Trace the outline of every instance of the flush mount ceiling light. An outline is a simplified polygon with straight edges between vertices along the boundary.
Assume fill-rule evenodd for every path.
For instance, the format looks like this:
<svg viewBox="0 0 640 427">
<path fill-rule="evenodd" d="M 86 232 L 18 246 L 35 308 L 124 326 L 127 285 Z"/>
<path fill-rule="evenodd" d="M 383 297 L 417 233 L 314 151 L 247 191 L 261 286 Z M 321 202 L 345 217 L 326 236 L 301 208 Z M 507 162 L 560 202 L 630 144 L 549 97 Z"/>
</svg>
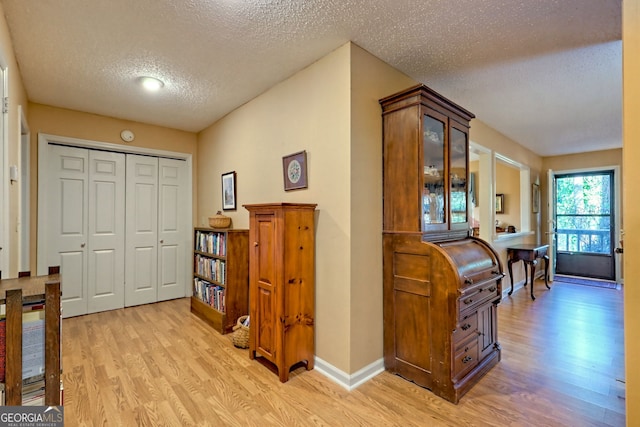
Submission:
<svg viewBox="0 0 640 427">
<path fill-rule="evenodd" d="M 147 76 L 142 76 L 138 78 L 138 81 L 146 90 L 151 91 L 157 91 L 163 87 L 164 86 L 164 82 L 156 78 Z"/>
</svg>

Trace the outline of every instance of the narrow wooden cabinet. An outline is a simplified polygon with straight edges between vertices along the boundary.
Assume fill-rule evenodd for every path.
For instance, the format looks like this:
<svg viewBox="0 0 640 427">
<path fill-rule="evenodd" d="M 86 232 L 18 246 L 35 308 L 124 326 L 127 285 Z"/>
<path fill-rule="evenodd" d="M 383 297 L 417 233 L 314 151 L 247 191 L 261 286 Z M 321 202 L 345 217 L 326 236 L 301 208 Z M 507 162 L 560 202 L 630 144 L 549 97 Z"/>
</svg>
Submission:
<svg viewBox="0 0 640 427">
<path fill-rule="evenodd" d="M 194 258 L 193 295 L 191 299 L 191 311 L 207 322 L 216 330 L 222 334 L 230 333 L 238 318 L 248 313 L 249 248 L 248 247 L 249 231 L 240 229 L 222 230 L 207 228 L 194 228 Z"/>
<path fill-rule="evenodd" d="M 501 351 L 497 338 L 497 305 L 501 298 L 503 269 L 497 253 L 484 241 L 470 236 L 468 218 L 468 143 L 469 123 L 474 115 L 424 85 L 419 85 L 380 100 L 383 117 L 383 268 L 384 356 L 386 369 L 431 390 L 437 395 L 455 403 L 500 359 Z"/>
<path fill-rule="evenodd" d="M 306 369 L 311 370 L 314 366 L 315 270 L 315 204 L 274 203 L 270 204 L 244 205 L 250 214 L 250 317 L 251 321 L 249 345 L 251 359 L 260 356 L 276 366 L 281 383 L 287 381 L 291 367 L 301 362 L 306 363 Z"/>
</svg>

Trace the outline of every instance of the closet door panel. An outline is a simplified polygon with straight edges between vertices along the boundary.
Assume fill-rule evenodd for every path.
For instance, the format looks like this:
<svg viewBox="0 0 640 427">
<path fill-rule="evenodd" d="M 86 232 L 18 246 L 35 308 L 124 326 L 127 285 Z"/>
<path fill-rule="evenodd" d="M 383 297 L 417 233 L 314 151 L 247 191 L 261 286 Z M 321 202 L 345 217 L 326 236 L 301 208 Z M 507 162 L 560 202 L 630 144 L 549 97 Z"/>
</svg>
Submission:
<svg viewBox="0 0 640 427">
<path fill-rule="evenodd" d="M 133 306 L 157 301 L 158 241 L 157 223 L 158 199 L 158 158 L 127 154 L 126 159 L 126 247 L 125 270 L 125 306 Z"/>
<path fill-rule="evenodd" d="M 124 307 L 125 231 L 124 221 L 125 209 L 125 155 L 120 153 L 113 153 L 98 151 L 89 151 L 89 249 L 88 266 L 91 279 L 88 283 L 88 312 L 91 313 Z"/>
<path fill-rule="evenodd" d="M 74 251 L 60 252 L 58 262 L 61 273 L 64 274 L 64 285 L 60 284 L 63 288 L 63 299 L 61 300 L 63 311 L 63 317 L 82 315 L 87 313 L 87 299 L 86 284 L 87 272 L 86 251 L 80 250 Z"/>
<path fill-rule="evenodd" d="M 87 208 L 88 192 L 88 150 L 70 147 L 51 145 L 49 149 L 50 159 L 48 166 L 48 179 L 50 183 L 47 199 L 48 213 L 49 217 L 47 222 L 48 244 L 47 267 L 58 266 L 65 279 L 62 285 L 62 303 L 64 317 L 86 314 L 88 301 L 86 288 L 87 278 L 87 234 L 88 212 Z"/>
<path fill-rule="evenodd" d="M 158 221 L 159 255 L 159 278 L 158 301 L 184 297 L 186 293 L 186 281 L 189 274 L 186 267 L 188 264 L 186 258 L 191 253 L 188 239 L 190 227 L 185 214 L 186 192 L 186 162 L 181 160 L 159 158 L 159 198 Z"/>
</svg>

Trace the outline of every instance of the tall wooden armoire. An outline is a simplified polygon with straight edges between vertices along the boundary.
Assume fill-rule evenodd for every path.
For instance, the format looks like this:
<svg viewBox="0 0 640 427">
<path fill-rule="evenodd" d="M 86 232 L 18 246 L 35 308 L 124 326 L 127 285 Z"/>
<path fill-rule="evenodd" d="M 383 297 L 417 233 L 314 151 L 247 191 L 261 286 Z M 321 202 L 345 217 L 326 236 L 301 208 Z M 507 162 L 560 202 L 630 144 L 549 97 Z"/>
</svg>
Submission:
<svg viewBox="0 0 640 427">
<path fill-rule="evenodd" d="M 468 194 L 468 164 L 469 122 L 475 116 L 424 85 L 419 85 L 380 100 L 383 118 L 383 263 L 384 357 L 386 369 L 431 390 L 436 394 L 455 403 L 500 359 L 501 350 L 497 340 L 497 305 L 501 299 L 501 280 L 504 275 L 498 255 L 486 241 L 470 236 Z"/>
<path fill-rule="evenodd" d="M 250 330 L 249 347 L 251 359 L 261 356 L 277 368 L 281 382 L 287 382 L 291 367 L 301 362 L 305 362 L 307 371 L 314 368 L 315 273 L 315 204 L 272 203 L 266 204 L 243 205 L 250 212 L 249 251 L 249 268 Z"/>
</svg>

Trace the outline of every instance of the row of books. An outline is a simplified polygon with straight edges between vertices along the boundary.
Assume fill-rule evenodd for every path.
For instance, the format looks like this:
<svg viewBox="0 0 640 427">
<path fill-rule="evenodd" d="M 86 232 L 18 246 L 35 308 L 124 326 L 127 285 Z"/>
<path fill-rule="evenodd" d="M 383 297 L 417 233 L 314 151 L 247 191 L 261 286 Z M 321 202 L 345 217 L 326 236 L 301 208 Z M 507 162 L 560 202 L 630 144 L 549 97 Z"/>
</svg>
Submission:
<svg viewBox="0 0 640 427">
<path fill-rule="evenodd" d="M 205 232 L 197 230 L 195 236 L 195 247 L 196 251 L 206 252 L 218 256 L 226 256 L 226 233 L 209 232 Z"/>
<path fill-rule="evenodd" d="M 225 261 L 219 259 L 209 258 L 198 254 L 195 257 L 195 271 L 198 275 L 203 276 L 217 282 L 224 284 L 226 283 L 226 276 Z"/>
<path fill-rule="evenodd" d="M 208 305 L 221 312 L 225 313 L 226 311 L 225 289 L 222 287 L 198 278 L 194 278 L 194 295 Z"/>
<path fill-rule="evenodd" d="M 22 406 L 45 406 L 45 392 L 44 377 L 40 383 L 23 385 L 23 393 Z M 6 406 L 6 397 L 5 384 L 0 382 L 0 406 Z M 64 405 L 64 392 L 63 381 L 61 378 L 60 383 L 60 406 Z"/>
</svg>

